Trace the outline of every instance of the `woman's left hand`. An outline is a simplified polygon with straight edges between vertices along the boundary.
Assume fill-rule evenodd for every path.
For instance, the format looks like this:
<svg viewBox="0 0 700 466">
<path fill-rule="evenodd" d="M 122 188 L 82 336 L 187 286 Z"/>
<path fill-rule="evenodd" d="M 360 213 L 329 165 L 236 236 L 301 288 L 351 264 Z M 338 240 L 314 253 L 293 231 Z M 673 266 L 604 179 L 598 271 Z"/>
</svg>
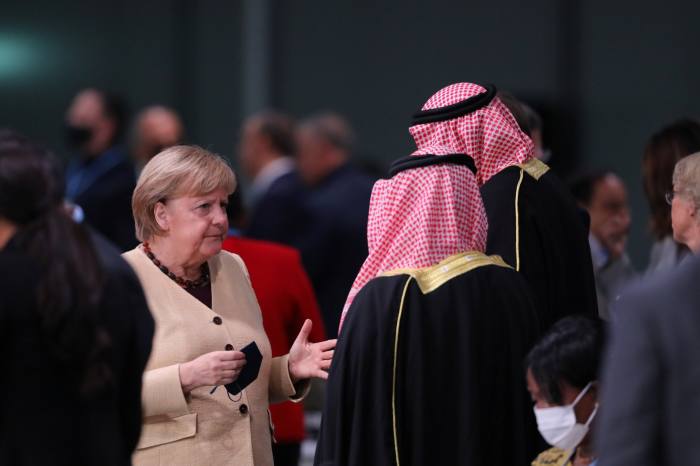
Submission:
<svg viewBox="0 0 700 466">
<path fill-rule="evenodd" d="M 302 327 L 300 332 L 290 350 L 288 360 L 289 372 L 293 383 L 313 377 L 324 379 L 328 378 L 327 370 L 329 369 L 332 359 L 337 340 L 328 340 L 317 343 L 311 343 L 308 339 L 312 326 L 312 321 L 307 318 Z"/>
</svg>

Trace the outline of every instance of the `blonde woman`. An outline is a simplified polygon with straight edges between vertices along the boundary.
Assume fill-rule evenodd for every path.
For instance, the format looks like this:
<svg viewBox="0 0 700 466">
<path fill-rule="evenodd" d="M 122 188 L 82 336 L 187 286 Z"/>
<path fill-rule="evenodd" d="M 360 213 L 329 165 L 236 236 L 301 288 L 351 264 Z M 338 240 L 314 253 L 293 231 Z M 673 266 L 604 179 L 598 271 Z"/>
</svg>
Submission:
<svg viewBox="0 0 700 466">
<path fill-rule="evenodd" d="M 245 265 L 238 256 L 220 250 L 228 229 L 226 204 L 235 187 L 235 178 L 230 166 L 220 157 L 196 146 L 174 146 L 156 155 L 144 168 L 139 178 L 132 200 L 137 236 L 143 243 L 124 255 L 140 278 L 156 322 L 152 354 L 144 375 L 143 402 L 145 418 L 142 435 L 134 460 L 134 465 L 272 465 L 271 436 L 272 428 L 267 407 L 270 402 L 303 399 L 311 377 L 326 378 L 335 342 L 309 343 L 308 338 L 312 322 L 306 321 L 288 355 L 272 359 L 269 341 L 264 332 L 260 310 L 251 286 Z M 262 361 L 248 360 L 241 349 L 254 342 Z M 254 379 L 249 385 L 237 386 L 250 363 L 246 380 Z"/>
</svg>

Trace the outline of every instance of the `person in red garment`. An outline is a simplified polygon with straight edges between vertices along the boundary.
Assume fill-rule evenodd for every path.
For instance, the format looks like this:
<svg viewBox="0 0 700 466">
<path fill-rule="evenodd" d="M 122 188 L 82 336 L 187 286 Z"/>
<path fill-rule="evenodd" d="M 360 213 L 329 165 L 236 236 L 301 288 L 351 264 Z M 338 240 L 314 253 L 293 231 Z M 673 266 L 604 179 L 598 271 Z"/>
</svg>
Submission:
<svg viewBox="0 0 700 466">
<path fill-rule="evenodd" d="M 296 331 L 307 318 L 313 320 L 313 326 L 309 337 L 309 341 L 323 341 L 326 337 L 317 301 L 309 279 L 302 265 L 300 255 L 296 249 L 275 243 L 239 237 L 234 229 L 223 244 L 223 249 L 237 254 L 242 258 L 248 269 L 252 285 L 261 309 L 265 331 L 270 340 L 273 357 L 285 354 L 296 337 Z M 275 466 L 298 465 L 301 443 L 305 437 L 303 403 L 286 402 L 269 406 L 275 428 L 273 450 Z M 243 215 L 239 194 L 235 193 L 231 198 L 229 216 L 231 225 L 239 224 L 236 217 Z"/>
</svg>

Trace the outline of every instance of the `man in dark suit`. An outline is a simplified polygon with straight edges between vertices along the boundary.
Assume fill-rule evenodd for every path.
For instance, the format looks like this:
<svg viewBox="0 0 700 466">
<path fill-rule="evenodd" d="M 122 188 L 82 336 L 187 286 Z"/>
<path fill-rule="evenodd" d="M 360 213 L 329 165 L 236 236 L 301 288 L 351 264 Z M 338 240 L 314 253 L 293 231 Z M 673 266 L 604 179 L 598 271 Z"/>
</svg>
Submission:
<svg viewBox="0 0 700 466">
<path fill-rule="evenodd" d="M 297 132 L 298 153 L 297 162 L 300 177 L 309 189 L 304 201 L 304 229 L 300 238 L 294 245 L 300 249 L 304 263 L 316 291 L 328 336 L 332 338 L 336 337 L 341 312 L 355 277 L 368 253 L 366 238 L 367 221 L 373 180 L 350 166 L 350 156 L 353 145 L 353 135 L 349 124 L 340 116 L 332 114 L 322 114 L 303 121 Z"/>
<path fill-rule="evenodd" d="M 124 104 L 119 97 L 97 89 L 85 89 L 78 93 L 71 103 L 66 116 L 66 134 L 68 141 L 76 150 L 76 156 L 68 166 L 67 173 L 66 198 L 80 208 L 76 210 L 82 213 L 86 222 L 112 242 L 122 251 L 133 248 L 137 243 L 131 209 L 131 197 L 135 184 L 135 174 L 133 166 L 123 149 L 119 144 L 125 125 L 126 112 Z"/>
<path fill-rule="evenodd" d="M 239 160 L 243 171 L 252 181 L 247 195 L 251 213 L 245 234 L 252 238 L 278 242 L 289 245 L 294 244 L 298 231 L 297 227 L 301 219 L 300 207 L 303 187 L 296 173 L 292 157 L 295 151 L 293 121 L 285 115 L 272 111 L 265 111 L 248 118 L 242 128 L 239 152 Z"/>
<path fill-rule="evenodd" d="M 700 259 L 694 258 L 669 274 L 658 276 L 629 290 L 613 311 L 613 331 L 602 380 L 601 416 L 596 437 L 599 444 L 600 466 L 653 465 L 677 466 L 698 463 L 700 459 L 700 442 L 696 441 L 700 425 L 700 311 L 700 288 L 697 281 L 700 276 Z"/>
</svg>

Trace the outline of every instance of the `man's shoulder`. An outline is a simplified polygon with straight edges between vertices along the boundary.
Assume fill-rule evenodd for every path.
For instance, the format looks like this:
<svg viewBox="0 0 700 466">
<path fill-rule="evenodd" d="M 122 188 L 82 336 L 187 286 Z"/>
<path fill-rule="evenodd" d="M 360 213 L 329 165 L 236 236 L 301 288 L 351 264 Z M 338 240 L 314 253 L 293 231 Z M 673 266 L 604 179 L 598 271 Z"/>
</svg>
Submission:
<svg viewBox="0 0 700 466">
<path fill-rule="evenodd" d="M 303 184 L 296 171 L 285 173 L 273 180 L 268 189 L 266 194 L 271 195 L 276 195 L 285 194 L 291 192 L 300 192 L 303 188 Z"/>
<path fill-rule="evenodd" d="M 652 275 L 636 283 L 628 288 L 625 293 L 625 301 L 639 304 L 646 308 L 664 308 L 664 313 L 671 311 L 678 306 L 671 306 L 671 302 L 683 305 L 682 307 L 693 307 L 700 304 L 700 289 L 697 285 L 697 281 L 700 276 L 700 257 L 692 257 L 671 271 Z"/>
</svg>

